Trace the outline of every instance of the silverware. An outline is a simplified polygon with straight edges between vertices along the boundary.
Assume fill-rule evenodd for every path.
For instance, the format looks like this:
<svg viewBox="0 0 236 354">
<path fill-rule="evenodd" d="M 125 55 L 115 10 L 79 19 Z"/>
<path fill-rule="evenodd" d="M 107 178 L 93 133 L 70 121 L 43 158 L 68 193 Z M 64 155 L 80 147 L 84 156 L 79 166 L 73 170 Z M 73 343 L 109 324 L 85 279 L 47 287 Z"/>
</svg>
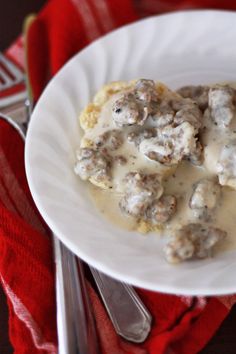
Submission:
<svg viewBox="0 0 236 354">
<path fill-rule="evenodd" d="M 62 309 L 61 316 L 62 321 L 58 322 L 58 326 L 62 326 L 61 331 L 62 335 L 59 339 L 62 343 L 61 347 L 65 348 L 63 353 L 75 354 L 80 347 L 79 353 L 94 354 L 99 352 L 96 336 L 96 332 L 88 296 L 85 285 L 85 281 L 83 273 L 83 263 L 54 236 L 55 260 L 56 264 L 57 292 L 57 301 Z M 151 328 L 151 316 L 134 290 L 131 286 L 117 281 L 91 268 L 91 270 L 102 298 L 105 306 L 116 331 L 119 335 L 128 340 L 133 342 L 140 343 L 144 341 L 149 333 Z M 12 112 L 21 113 L 19 121 L 19 114 L 13 118 L 18 119 L 19 123 L 18 125 L 10 118 L 5 116 L 4 119 L 14 126 L 22 136 L 26 133 L 32 110 L 32 105 L 29 98 L 23 103 L 16 100 L 9 105 L 4 107 L 5 111 L 12 115 Z M 16 105 L 20 110 L 15 110 Z M 26 119 L 25 108 L 27 112 L 27 119 Z M 115 302 L 119 298 L 120 303 Z M 78 264 L 78 269 L 76 266 L 76 260 Z M 24 108 L 24 115 L 22 110 Z M 24 119 L 22 117 L 23 113 Z"/>
<path fill-rule="evenodd" d="M 135 343 L 142 343 L 147 337 L 151 329 L 152 318 L 149 312 L 140 299 L 132 287 L 124 283 L 115 280 L 91 267 L 90 268 L 102 298 L 107 311 L 117 333 L 124 338 Z"/>
<path fill-rule="evenodd" d="M 61 348 L 60 354 L 82 353 L 95 354 L 100 353 L 97 337 L 93 314 L 92 315 L 90 300 L 87 291 L 85 281 L 84 271 L 82 262 L 77 263 L 76 258 L 54 235 L 54 243 L 57 280 L 57 299 L 60 303 L 61 313 L 60 312 L 61 318 L 58 318 L 58 326 L 62 326 L 62 329 L 58 328 L 60 333 L 59 340 L 59 348 Z"/>
<path fill-rule="evenodd" d="M 58 323 L 62 330 L 62 336 L 59 336 L 59 354 L 99 354 L 100 352 L 95 325 L 90 302 L 87 292 L 83 270 L 83 266 L 80 261 L 77 267 L 76 258 L 57 238 L 53 233 L 54 246 L 55 250 L 57 301 L 60 305 L 61 309 L 61 323 Z M 21 136 L 25 141 L 25 133 L 24 128 L 9 117 L 0 113 L 0 118 L 8 122 Z"/>
<path fill-rule="evenodd" d="M 58 318 L 58 326 L 62 326 L 61 335 L 59 338 L 59 352 L 65 354 L 75 354 L 77 353 L 96 354 L 100 353 L 96 331 L 94 320 L 87 292 L 83 271 L 82 263 L 77 268 L 76 257 L 53 235 L 55 260 L 56 264 L 56 283 L 57 301 L 60 305 L 60 318 Z M 0 118 L 5 120 L 14 127 L 24 140 L 31 114 L 32 106 L 30 100 L 26 100 L 25 90 L 22 94 L 6 95 L 6 98 L 0 98 L 0 109 L 1 111 Z M 23 82 L 25 78 L 22 72 L 12 63 L 0 53 L 0 90 L 1 92 Z"/>
</svg>

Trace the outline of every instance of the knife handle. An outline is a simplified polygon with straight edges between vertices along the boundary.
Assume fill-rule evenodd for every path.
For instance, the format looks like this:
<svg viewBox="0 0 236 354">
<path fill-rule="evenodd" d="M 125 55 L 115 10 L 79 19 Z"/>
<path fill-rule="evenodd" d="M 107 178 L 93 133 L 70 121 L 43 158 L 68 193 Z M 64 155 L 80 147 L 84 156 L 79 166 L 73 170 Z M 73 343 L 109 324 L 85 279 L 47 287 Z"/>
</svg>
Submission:
<svg viewBox="0 0 236 354">
<path fill-rule="evenodd" d="M 132 342 L 141 343 L 146 339 L 151 329 L 152 317 L 133 288 L 127 284 L 118 281 L 102 273 L 91 267 L 90 268 L 103 301 L 110 318 L 117 333 L 124 338 Z"/>
</svg>

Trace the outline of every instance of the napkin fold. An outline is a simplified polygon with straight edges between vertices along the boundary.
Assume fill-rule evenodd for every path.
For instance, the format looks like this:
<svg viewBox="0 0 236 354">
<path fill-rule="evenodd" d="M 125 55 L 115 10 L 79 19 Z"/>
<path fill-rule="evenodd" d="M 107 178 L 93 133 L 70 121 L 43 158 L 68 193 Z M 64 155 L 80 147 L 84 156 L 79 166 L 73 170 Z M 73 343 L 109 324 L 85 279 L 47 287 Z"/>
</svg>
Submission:
<svg viewBox="0 0 236 354">
<path fill-rule="evenodd" d="M 24 67 L 25 61 L 23 47 L 23 37 L 19 36 L 10 47 L 4 54 L 6 58 L 10 60 L 19 70 L 23 72 L 24 71 Z M 2 99 L 7 99 L 9 96 L 23 92 L 24 92 L 25 88 L 25 82 L 21 82 L 11 87 L 3 89 L 5 90 L 0 90 L 0 108 L 2 103 Z M 3 64 L 3 66 L 4 72 L 6 68 Z M 5 100 L 5 105 L 7 104 Z"/>
<path fill-rule="evenodd" d="M 24 169 L 24 145 L 18 134 L 6 123 L 0 120 L 0 280 L 8 299 L 10 339 L 16 353 L 57 353 L 56 321 L 53 254 L 52 245 L 47 227 L 38 213 L 29 192 Z M 42 10 L 29 25 L 26 38 L 27 56 L 27 68 L 34 98 L 37 100 L 50 77 L 55 74 L 68 59 L 93 40 L 115 28 L 135 20 L 142 14 L 151 13 L 154 5 L 156 12 L 163 12 L 163 6 L 191 4 L 195 2 L 160 1 L 102 0 L 50 0 Z M 116 335 L 105 310 L 92 286 L 88 284 L 88 289 L 95 317 L 101 347 L 103 354 L 160 354 L 164 353 L 191 354 L 199 352 L 214 334 L 236 300 L 236 296 L 202 298 L 170 295 L 136 289 L 153 316 L 153 325 L 151 333 L 147 340 L 141 345 L 135 345 L 127 342 Z M 12 56 L 16 60 L 23 54 L 19 49 Z M 14 46 L 9 50 L 14 53 Z"/>
<path fill-rule="evenodd" d="M 18 132 L 7 123 L 0 119 L 0 255 L 0 280 L 7 296 L 9 309 L 9 327 L 10 339 L 16 353 L 57 353 L 56 317 L 54 279 L 54 266 L 52 254 L 52 246 L 47 227 L 38 213 L 33 201 L 27 184 L 24 166 L 24 143 Z"/>
</svg>

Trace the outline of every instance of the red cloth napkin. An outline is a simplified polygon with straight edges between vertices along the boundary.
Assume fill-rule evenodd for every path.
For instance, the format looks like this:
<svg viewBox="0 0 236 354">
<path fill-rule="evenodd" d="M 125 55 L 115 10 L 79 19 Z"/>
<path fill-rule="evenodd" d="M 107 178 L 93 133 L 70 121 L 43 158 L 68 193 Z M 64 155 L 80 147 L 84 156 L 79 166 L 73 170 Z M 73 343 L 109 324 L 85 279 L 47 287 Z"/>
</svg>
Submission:
<svg viewBox="0 0 236 354">
<path fill-rule="evenodd" d="M 51 241 L 46 227 L 36 210 L 30 195 L 25 176 L 23 156 L 23 143 L 17 134 L 4 122 L 0 122 L 0 270 L 0 278 L 8 300 L 10 315 L 9 325 L 11 341 L 15 349 L 15 353 L 57 353 L 55 306 L 54 269 Z M 50 0 L 29 28 L 27 39 L 27 60 L 34 97 L 39 97 L 48 79 L 74 54 L 94 39 L 114 28 L 135 20 L 140 14 L 165 11 L 173 9 L 190 7 L 197 3 L 186 1 L 166 1 L 136 0 L 135 4 L 130 0 Z M 116 335 L 104 308 L 92 287 L 88 286 L 97 326 L 101 346 L 103 354 L 160 354 L 164 353 L 189 354 L 197 353 L 210 339 L 226 316 L 236 300 L 235 296 L 203 298 L 175 296 L 136 289 L 154 318 L 151 334 L 143 345 L 133 345 L 123 340 Z M 203 6 L 218 6 L 220 2 L 199 2 Z"/>
<path fill-rule="evenodd" d="M 0 120 L 0 255 L 0 279 L 8 299 L 10 340 L 15 349 L 15 353 L 57 353 L 57 347 L 55 298 L 54 279 L 54 268 L 51 243 L 46 226 L 39 215 L 33 203 L 26 179 L 24 165 L 24 142 L 14 128 L 4 121 Z"/>
<path fill-rule="evenodd" d="M 24 51 L 22 50 L 23 46 L 23 39 L 21 35 L 11 46 L 8 50 L 4 53 L 7 58 L 14 64 L 23 72 L 25 59 L 24 61 Z M 25 85 L 22 81 L 12 87 L 8 88 L 5 89 L 0 91 L 0 102 L 1 104 L 1 99 L 9 97 L 9 96 L 17 93 L 17 94 L 25 90 Z M 3 70 L 5 71 L 6 70 L 6 66 L 3 65 Z"/>
</svg>

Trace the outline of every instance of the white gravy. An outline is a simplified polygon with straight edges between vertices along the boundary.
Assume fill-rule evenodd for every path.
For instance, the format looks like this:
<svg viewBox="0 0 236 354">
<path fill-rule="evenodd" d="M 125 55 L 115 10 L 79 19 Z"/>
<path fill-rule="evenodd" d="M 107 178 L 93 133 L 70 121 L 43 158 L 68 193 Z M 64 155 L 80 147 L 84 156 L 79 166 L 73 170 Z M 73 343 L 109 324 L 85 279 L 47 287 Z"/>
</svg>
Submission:
<svg viewBox="0 0 236 354">
<path fill-rule="evenodd" d="M 168 167 L 161 164 L 157 162 L 150 160 L 143 155 L 134 145 L 134 143 L 128 141 L 127 138 L 128 133 L 139 130 L 140 126 L 135 128 L 133 127 L 126 127 L 124 131 L 121 127 L 121 130 L 123 137 L 124 142 L 120 148 L 114 151 L 109 151 L 109 154 L 113 157 L 117 156 L 122 155 L 127 159 L 127 163 L 124 165 L 120 165 L 114 161 L 113 165 L 112 172 L 113 177 L 112 182 L 114 190 L 118 192 L 123 192 L 124 190 L 123 179 L 128 172 L 134 171 L 141 170 L 145 173 L 157 173 L 157 167 L 160 174 L 164 175 L 170 172 L 173 168 Z M 115 129 L 119 129 L 112 119 L 110 119 L 112 112 L 112 105 L 119 95 L 117 94 L 112 97 L 104 106 L 102 110 L 100 115 L 99 120 L 95 127 L 86 133 L 84 137 L 90 140 L 94 140 L 98 136 L 109 130 Z M 151 119 L 149 119 L 144 123 L 146 124 L 140 128 L 151 128 L 153 123 Z"/>
<path fill-rule="evenodd" d="M 203 178 L 212 176 L 216 174 L 218 156 L 221 148 L 224 144 L 225 140 L 233 136 L 236 138 L 236 117 L 229 132 L 226 133 L 223 129 L 218 129 L 206 115 L 204 119 L 204 125 L 211 129 L 206 129 L 206 133 L 202 133 L 202 142 L 205 147 L 204 158 L 204 163 L 202 167 L 196 167 L 187 162 L 182 162 L 175 171 L 163 166 L 156 162 L 147 159 L 135 148 L 133 143 L 128 143 L 127 138 L 121 148 L 111 153 L 113 156 L 118 155 L 124 155 L 128 162 L 123 166 L 115 165 L 113 170 L 114 180 L 114 193 L 107 190 L 102 190 L 89 183 L 89 189 L 91 197 L 96 207 L 108 220 L 121 227 L 127 230 L 135 230 L 136 222 L 132 217 L 128 217 L 122 214 L 119 208 L 119 201 L 122 195 L 123 189 L 122 180 L 127 172 L 141 170 L 147 173 L 153 173 L 159 171 L 165 175 L 163 182 L 165 194 L 172 194 L 176 196 L 178 201 L 176 214 L 172 218 L 166 225 L 163 233 L 166 234 L 172 229 L 176 229 L 190 222 L 197 222 L 192 210 L 188 206 L 194 183 Z M 217 252 L 224 250 L 231 250 L 236 248 L 236 191 L 227 187 L 223 187 L 221 200 L 215 212 L 215 216 L 211 223 L 214 226 L 226 231 L 228 235 L 226 239 L 215 248 Z M 114 96 L 104 107 L 98 123 L 95 129 L 87 133 L 85 137 L 92 140 L 95 136 L 99 135 L 107 130 L 118 129 L 110 118 L 112 102 L 118 97 Z M 232 86 L 236 87 L 236 83 Z"/>
</svg>

